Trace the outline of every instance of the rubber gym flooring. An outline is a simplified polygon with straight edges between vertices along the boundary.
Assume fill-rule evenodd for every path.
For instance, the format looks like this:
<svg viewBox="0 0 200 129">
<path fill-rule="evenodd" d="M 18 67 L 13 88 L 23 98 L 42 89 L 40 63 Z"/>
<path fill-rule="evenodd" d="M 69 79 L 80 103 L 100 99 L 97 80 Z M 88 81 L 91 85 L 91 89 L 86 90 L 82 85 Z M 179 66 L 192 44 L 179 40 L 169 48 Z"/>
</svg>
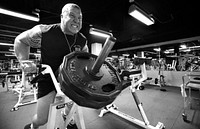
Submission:
<svg viewBox="0 0 200 129">
<path fill-rule="evenodd" d="M 184 122 L 182 118 L 183 106 L 183 97 L 181 96 L 180 87 L 167 87 L 169 86 L 163 87 L 167 90 L 166 92 L 160 91 L 159 87 L 157 86 L 146 85 L 144 90 L 137 91 L 138 96 L 143 105 L 144 110 L 151 125 L 156 126 L 158 122 L 162 122 L 165 126 L 166 129 L 200 129 L 200 101 L 191 101 L 195 108 L 193 109 L 187 109 L 186 111 L 188 122 Z M 10 111 L 17 102 L 17 95 L 9 91 L 7 92 L 0 84 L 0 129 L 23 129 L 25 124 L 30 123 L 32 117 L 35 112 L 35 108 L 36 104 L 29 105 L 20 107 L 18 111 L 10 112 Z M 91 109 L 87 108 L 83 108 L 84 118 L 86 126 L 86 129 L 142 129 L 142 128 L 125 120 L 111 113 L 107 113 L 102 118 L 98 117 L 100 110 Z M 119 108 L 117 109 L 137 119 L 142 120 L 136 105 L 132 96 L 130 92 L 129 88 L 126 89 L 120 94 L 113 103 Z M 200 92 L 197 90 L 193 90 L 193 95 L 199 96 Z M 46 125 L 45 125 L 39 129 L 46 129 Z"/>
</svg>

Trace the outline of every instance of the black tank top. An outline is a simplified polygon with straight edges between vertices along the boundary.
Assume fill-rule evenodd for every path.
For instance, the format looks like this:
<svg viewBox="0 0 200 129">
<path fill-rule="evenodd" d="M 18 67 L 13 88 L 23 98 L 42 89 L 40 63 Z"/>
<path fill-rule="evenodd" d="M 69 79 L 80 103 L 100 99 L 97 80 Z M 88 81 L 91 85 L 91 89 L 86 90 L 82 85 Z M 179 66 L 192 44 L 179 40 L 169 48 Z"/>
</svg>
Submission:
<svg viewBox="0 0 200 129">
<path fill-rule="evenodd" d="M 50 28 L 47 32 L 43 33 L 42 33 L 41 52 L 41 64 L 46 64 L 50 65 L 54 73 L 57 69 L 58 69 L 63 60 L 63 57 L 73 51 L 74 51 L 77 46 L 82 50 L 82 48 L 87 44 L 86 39 L 80 32 L 76 34 L 76 40 L 70 39 L 70 36 L 67 36 L 67 40 L 63 32 L 61 31 L 60 24 L 52 24 L 54 25 L 50 25 L 49 24 Z M 69 40 L 69 44 L 68 42 Z"/>
</svg>

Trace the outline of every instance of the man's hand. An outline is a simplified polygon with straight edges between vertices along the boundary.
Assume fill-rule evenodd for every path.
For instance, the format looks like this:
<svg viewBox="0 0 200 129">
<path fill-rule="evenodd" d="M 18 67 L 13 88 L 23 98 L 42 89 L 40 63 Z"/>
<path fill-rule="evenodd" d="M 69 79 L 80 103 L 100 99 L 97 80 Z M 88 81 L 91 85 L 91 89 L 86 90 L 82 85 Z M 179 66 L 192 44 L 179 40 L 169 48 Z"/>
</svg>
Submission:
<svg viewBox="0 0 200 129">
<path fill-rule="evenodd" d="M 22 62 L 21 60 L 21 65 L 22 71 L 24 71 L 26 73 L 35 73 L 37 70 L 36 64 L 32 61 L 28 60 L 23 60 Z"/>
</svg>

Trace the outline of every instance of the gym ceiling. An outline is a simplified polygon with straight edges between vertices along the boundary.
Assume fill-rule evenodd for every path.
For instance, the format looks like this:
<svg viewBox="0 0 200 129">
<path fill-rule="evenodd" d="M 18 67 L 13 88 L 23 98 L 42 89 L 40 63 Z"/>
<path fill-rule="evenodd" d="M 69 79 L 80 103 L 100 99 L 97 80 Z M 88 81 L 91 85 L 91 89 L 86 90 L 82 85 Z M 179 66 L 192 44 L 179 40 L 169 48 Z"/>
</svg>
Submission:
<svg viewBox="0 0 200 129">
<path fill-rule="evenodd" d="M 40 17 L 40 22 L 35 22 L 31 21 L 0 14 L 0 42 L 13 44 L 14 38 L 20 33 L 32 27 L 37 24 L 48 24 L 53 23 L 60 22 L 60 12 L 62 7 L 67 3 L 71 2 L 76 3 L 82 8 L 83 16 L 83 27 L 81 31 L 88 39 L 90 44 L 94 42 L 99 42 L 101 39 L 94 39 L 89 33 L 89 29 L 91 26 L 106 31 L 112 32 L 117 39 L 116 43 L 111 52 L 115 54 L 129 53 L 133 53 L 140 50 L 148 51 L 152 51 L 152 47 L 163 47 L 162 50 L 178 46 L 179 44 L 184 43 L 197 46 L 200 44 L 200 25 L 199 10 L 197 0 L 189 0 L 191 1 L 183 0 L 0 0 L 0 7 L 11 10 L 26 14 L 32 15 L 35 13 L 39 13 Z M 155 24 L 148 26 L 140 22 L 132 17 L 128 14 L 128 10 L 131 4 L 134 4 L 154 18 Z M 9 53 L 10 46 L 0 46 L 0 59 L 6 59 L 12 57 L 6 57 L 4 53 Z M 36 52 L 33 48 L 31 51 Z"/>
</svg>

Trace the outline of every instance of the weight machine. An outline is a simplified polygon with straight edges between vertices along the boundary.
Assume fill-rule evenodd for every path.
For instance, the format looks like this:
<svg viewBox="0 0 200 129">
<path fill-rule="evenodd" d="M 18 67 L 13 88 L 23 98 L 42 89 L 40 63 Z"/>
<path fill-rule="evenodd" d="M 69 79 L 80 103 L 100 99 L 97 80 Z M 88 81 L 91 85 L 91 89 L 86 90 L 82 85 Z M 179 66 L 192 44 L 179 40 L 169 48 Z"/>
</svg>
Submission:
<svg viewBox="0 0 200 129">
<path fill-rule="evenodd" d="M 93 108 L 100 108 L 112 102 L 117 96 L 121 92 L 122 88 L 119 79 L 115 70 L 109 63 L 105 62 L 105 58 L 106 58 L 115 42 L 115 40 L 112 36 L 112 38 L 107 38 L 106 42 L 99 56 L 93 55 L 89 53 L 83 52 L 74 52 L 67 55 L 63 58 L 63 62 L 59 68 L 59 74 L 57 80 L 50 66 L 42 64 L 42 68 L 46 69 L 43 71 L 32 80 L 31 83 L 35 83 L 42 75 L 46 74 L 50 74 L 56 90 L 57 92 L 56 98 L 61 98 L 50 105 L 49 116 L 47 124 L 47 129 L 65 129 L 72 119 L 75 121 L 78 129 L 85 129 L 85 125 L 81 106 Z M 66 117 L 63 117 L 63 113 L 65 109 L 69 107 L 70 111 Z"/>
<path fill-rule="evenodd" d="M 186 111 L 188 109 L 192 109 L 192 100 L 197 100 L 199 104 L 199 101 L 200 103 L 200 100 L 199 96 L 197 97 L 192 96 L 192 89 L 196 89 L 199 90 L 199 94 L 200 92 L 200 75 L 191 73 L 192 71 L 191 69 L 190 73 L 186 74 L 183 76 L 182 77 L 183 84 L 181 86 L 181 92 L 183 99 L 184 106 L 182 114 L 183 120 L 186 122 L 191 122 L 188 119 L 188 117 Z M 188 94 L 189 95 L 187 95 L 185 90 L 187 87 L 189 91 Z M 199 107 L 199 106 L 198 104 L 198 109 Z"/>
<path fill-rule="evenodd" d="M 50 105 L 49 114 L 47 125 L 47 129 L 66 129 L 67 125 L 73 120 L 75 121 L 78 128 L 79 129 L 85 129 L 85 125 L 82 110 L 80 106 L 79 106 L 66 96 L 61 90 L 60 84 L 57 80 L 50 66 L 43 64 L 40 66 L 45 69 L 31 81 L 32 84 L 36 83 L 38 79 L 45 74 L 50 74 L 52 80 L 54 84 L 55 88 L 57 92 L 56 97 L 54 103 Z M 64 117 L 65 108 L 67 108 L 70 110 L 66 117 L 65 115 Z"/>
<path fill-rule="evenodd" d="M 41 72 L 42 73 L 32 80 L 32 83 L 35 83 L 37 79 L 39 79 L 42 75 L 46 74 L 50 74 L 51 77 L 55 86 L 57 93 L 56 98 L 58 99 L 52 104 L 51 104 L 49 112 L 49 116 L 47 124 L 47 129 L 64 129 L 69 124 L 71 120 L 75 121 L 78 128 L 79 129 L 86 129 L 81 106 L 79 106 L 70 99 L 61 91 L 60 84 L 61 83 L 57 82 L 56 78 L 51 69 L 50 66 L 46 65 L 42 65 L 42 67 L 46 69 L 45 70 Z M 111 112 L 117 115 L 142 127 L 150 129 L 164 129 L 164 127 L 163 123 L 159 122 L 155 127 L 151 125 L 150 124 L 142 107 L 142 103 L 140 102 L 136 93 L 134 92 L 136 91 L 135 87 L 147 79 L 145 65 L 141 65 L 142 71 L 142 73 L 138 74 L 140 73 L 129 75 L 132 80 L 130 88 L 132 94 L 139 110 L 144 121 L 144 122 L 141 121 L 116 110 L 118 108 L 113 104 L 107 105 L 101 112 L 99 116 L 102 117 L 105 113 L 110 112 Z M 66 107 L 71 110 L 70 111 L 67 116 L 68 117 L 63 117 L 63 113 Z M 136 82 L 135 83 L 134 78 L 138 76 L 143 76 Z"/>
<path fill-rule="evenodd" d="M 36 84 L 31 85 L 30 84 L 28 88 L 26 81 L 27 82 L 26 78 L 27 74 L 22 70 L 21 75 L 22 75 L 21 84 L 19 86 L 12 88 L 12 91 L 18 94 L 18 100 L 16 104 L 14 106 L 10 111 L 13 112 L 11 111 L 15 111 L 19 109 L 19 107 L 35 103 L 37 102 L 37 88 Z M 35 74 L 31 73 L 30 73 L 32 77 Z M 32 96 L 31 100 L 30 97 L 28 100 L 28 97 L 29 97 Z M 27 100 L 25 100 L 26 98 Z"/>
<path fill-rule="evenodd" d="M 155 127 L 149 124 L 151 123 L 148 120 L 144 110 L 142 106 L 142 104 L 139 99 L 136 93 L 136 86 L 140 84 L 147 79 L 147 75 L 145 66 L 145 62 L 142 66 L 141 64 L 141 71 L 130 72 L 129 78 L 132 80 L 131 83 L 130 87 L 131 93 L 134 99 L 138 109 L 142 117 L 143 121 L 137 119 L 129 115 L 117 110 L 119 108 L 116 105 L 112 104 L 108 105 L 102 109 L 99 115 L 99 117 L 103 117 L 103 115 L 109 112 L 110 112 L 118 116 L 123 118 L 124 119 L 144 128 L 149 129 L 164 129 L 165 127 L 163 123 L 159 122 L 158 123 Z M 137 81 L 135 83 L 135 77 L 137 77 L 140 76 L 142 77 Z"/>
<path fill-rule="evenodd" d="M 15 86 L 18 86 L 16 84 L 20 82 L 20 77 L 22 74 L 22 72 L 10 72 L 6 73 L 3 74 L 7 75 L 5 77 L 5 82 L 7 91 L 9 91 L 11 89 L 15 88 Z M 13 86 L 11 87 L 10 88 L 8 83 L 9 79 L 9 78 L 13 77 L 14 77 L 15 82 L 14 80 L 13 82 L 10 80 L 11 84 L 12 83 L 15 83 L 15 85 Z"/>
<path fill-rule="evenodd" d="M 160 91 L 166 91 L 166 89 L 165 88 L 161 88 L 164 87 L 166 82 L 165 81 L 165 77 L 163 73 L 164 69 L 162 68 L 163 64 L 164 63 L 165 64 L 163 61 L 164 61 L 161 57 L 161 50 L 159 47 L 158 56 L 159 56 L 158 61 L 158 66 L 159 64 L 158 69 L 158 78 L 155 78 L 155 84 L 158 84 L 160 88 Z"/>
<path fill-rule="evenodd" d="M 57 93 L 56 98 L 57 101 L 50 105 L 49 116 L 47 124 L 47 129 L 65 129 L 72 119 L 75 121 L 78 129 L 85 129 L 85 124 L 84 120 L 81 106 L 90 108 L 99 109 L 106 106 L 111 104 L 121 92 L 121 91 L 127 87 L 123 85 L 118 73 L 115 68 L 114 68 L 107 62 L 105 60 L 112 48 L 116 40 L 111 34 L 110 37 L 107 38 L 102 50 L 98 56 L 86 52 L 76 51 L 71 53 L 67 55 L 63 58 L 63 61 L 58 70 L 58 77 L 57 80 L 50 66 L 42 64 L 42 68 L 46 68 L 31 81 L 31 83 L 35 83 L 39 78 L 45 74 L 50 74 L 52 80 L 55 86 Z M 146 79 L 146 76 L 142 76 L 142 78 L 135 83 L 133 83 L 132 93 L 134 97 L 138 103 L 139 110 L 144 110 L 141 108 L 141 104 L 134 91 L 134 87 Z M 141 111 L 145 120 L 147 127 L 151 127 L 145 116 L 143 111 Z M 66 117 L 63 113 L 66 107 L 70 109 L 70 110 Z M 158 129 L 161 129 L 162 124 L 160 124 Z"/>
</svg>

